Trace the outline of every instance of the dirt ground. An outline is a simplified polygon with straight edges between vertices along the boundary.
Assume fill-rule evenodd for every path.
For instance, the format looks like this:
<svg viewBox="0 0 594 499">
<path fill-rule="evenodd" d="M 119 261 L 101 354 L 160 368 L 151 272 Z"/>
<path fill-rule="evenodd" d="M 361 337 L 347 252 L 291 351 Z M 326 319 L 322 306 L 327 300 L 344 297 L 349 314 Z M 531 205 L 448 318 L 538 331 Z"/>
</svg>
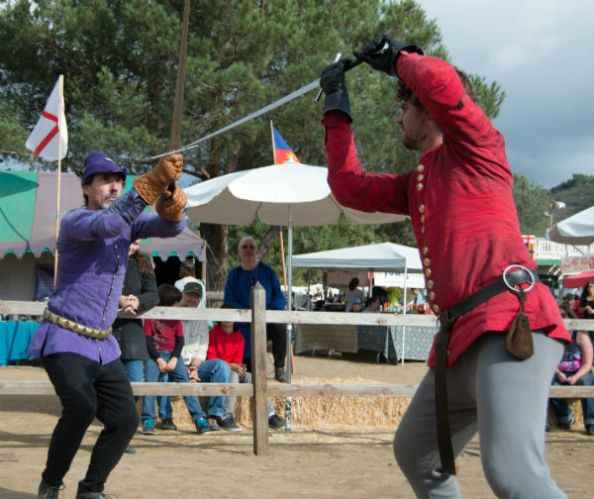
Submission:
<svg viewBox="0 0 594 499">
<path fill-rule="evenodd" d="M 125 456 L 111 476 L 106 491 L 120 499 L 155 499 L 179 497 L 203 497 L 255 499 L 341 498 L 354 499 L 382 499 L 409 498 L 413 495 L 394 461 L 392 450 L 393 429 L 349 426 L 325 426 L 311 430 L 296 428 L 291 433 L 275 432 L 270 435 L 271 451 L 269 456 L 253 456 L 251 431 L 231 434 L 219 431 L 199 436 L 187 429 L 177 432 L 163 432 L 154 436 L 137 435 L 132 442 L 138 453 Z M 2 397 L 0 401 L 0 499 L 35 499 L 35 492 L 46 457 L 46 450 L 59 408 L 55 397 Z M 548 461 L 555 479 L 572 499 L 594 498 L 594 440 L 577 428 L 570 432 L 553 432 L 547 435 Z M 358 378 L 391 383 L 416 384 L 426 371 L 422 363 L 408 363 L 403 366 L 379 364 L 361 359 L 340 359 L 297 357 L 298 378 Z M 494 497 L 487 486 L 481 467 L 478 441 L 473 441 L 458 462 L 460 469 L 459 477 L 464 497 L 477 499 Z M 77 482 L 83 475 L 89 460 L 91 448 L 100 430 L 100 425 L 92 425 L 66 479 L 65 499 L 74 499 Z M 45 375 L 41 369 L 22 367 L 0 368 L 0 380 L 44 379 Z"/>
</svg>

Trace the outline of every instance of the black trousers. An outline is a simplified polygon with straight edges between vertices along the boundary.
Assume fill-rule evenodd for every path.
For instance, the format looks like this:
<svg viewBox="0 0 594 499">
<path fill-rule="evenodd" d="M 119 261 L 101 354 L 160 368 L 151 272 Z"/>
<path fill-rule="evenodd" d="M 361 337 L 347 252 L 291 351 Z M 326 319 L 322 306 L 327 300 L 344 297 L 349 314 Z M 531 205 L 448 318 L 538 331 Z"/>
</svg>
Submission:
<svg viewBox="0 0 594 499">
<path fill-rule="evenodd" d="M 285 324 L 269 323 L 267 325 L 267 339 L 272 340 L 272 350 L 275 368 L 283 368 L 285 364 L 287 345 L 287 332 Z"/>
<path fill-rule="evenodd" d="M 47 464 L 42 476 L 43 480 L 50 485 L 59 486 L 69 469 L 88 427 L 96 417 L 104 426 L 92 451 L 90 464 L 85 479 L 79 483 L 79 492 L 102 492 L 107 477 L 119 461 L 136 430 L 138 425 L 138 417 L 130 384 L 124 366 L 119 359 L 107 364 L 102 365 L 78 354 L 60 353 L 44 357 L 42 362 L 62 404 L 62 414 L 53 432 L 48 453 Z"/>
</svg>

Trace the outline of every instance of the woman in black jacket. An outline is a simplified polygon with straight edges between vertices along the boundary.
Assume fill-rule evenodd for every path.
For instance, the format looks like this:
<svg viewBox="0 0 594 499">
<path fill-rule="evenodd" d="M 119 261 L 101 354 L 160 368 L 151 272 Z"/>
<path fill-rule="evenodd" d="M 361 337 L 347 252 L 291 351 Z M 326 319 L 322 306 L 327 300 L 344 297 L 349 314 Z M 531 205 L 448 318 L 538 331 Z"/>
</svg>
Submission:
<svg viewBox="0 0 594 499">
<path fill-rule="evenodd" d="M 134 313 L 141 313 L 157 305 L 159 301 L 156 279 L 149 256 L 139 252 L 139 241 L 135 241 L 130 244 L 128 265 L 121 297 L 120 298 L 119 305 L 122 310 Z M 144 362 L 149 358 L 146 343 L 142 322 L 140 319 L 117 319 L 113 325 L 113 333 L 120 346 L 121 352 L 121 359 L 127 371 L 130 382 L 145 382 L 144 367 Z"/>
</svg>

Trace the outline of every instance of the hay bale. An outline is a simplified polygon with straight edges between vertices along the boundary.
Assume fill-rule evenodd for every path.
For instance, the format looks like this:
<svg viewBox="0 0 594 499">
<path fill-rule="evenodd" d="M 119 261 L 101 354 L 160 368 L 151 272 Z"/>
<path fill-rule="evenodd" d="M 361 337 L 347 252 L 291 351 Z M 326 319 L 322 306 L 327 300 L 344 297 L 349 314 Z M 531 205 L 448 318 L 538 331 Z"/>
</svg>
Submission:
<svg viewBox="0 0 594 499">
<path fill-rule="evenodd" d="M 292 397 L 293 414 L 293 426 L 300 429 L 309 429 L 335 426 L 378 427 L 394 428 L 400 421 L 410 402 L 410 397 L 402 396 L 364 396 L 331 395 L 325 396 Z M 346 379 L 342 378 L 310 378 L 296 377 L 292 380 L 297 384 L 379 384 L 375 381 L 359 378 Z M 173 401 L 174 420 L 180 429 L 193 429 L 192 421 L 181 397 L 176 397 Z M 246 428 L 252 428 L 250 401 L 250 397 L 240 397 L 238 401 L 235 415 L 237 423 Z M 284 415 L 284 399 L 276 396 L 272 401 L 278 415 Z M 202 406 L 206 411 L 207 406 L 205 400 L 201 400 Z M 271 380 L 271 384 L 276 382 Z"/>
</svg>

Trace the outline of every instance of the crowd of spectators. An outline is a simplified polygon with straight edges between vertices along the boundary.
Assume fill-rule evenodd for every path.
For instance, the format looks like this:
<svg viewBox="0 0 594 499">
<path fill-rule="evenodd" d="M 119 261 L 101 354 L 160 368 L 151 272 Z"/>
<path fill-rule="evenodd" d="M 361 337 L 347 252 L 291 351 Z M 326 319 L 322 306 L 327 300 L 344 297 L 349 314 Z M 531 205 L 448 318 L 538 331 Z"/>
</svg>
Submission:
<svg viewBox="0 0 594 499">
<path fill-rule="evenodd" d="M 114 323 L 113 330 L 122 351 L 122 359 L 131 382 L 180 382 L 251 383 L 251 331 L 248 325 L 229 322 L 210 323 L 209 321 L 121 318 Z M 121 310 L 133 315 L 139 314 L 154 306 L 199 308 L 204 298 L 204 287 L 195 274 L 193 262 L 189 260 L 181 263 L 179 278 L 174 284 L 163 284 L 158 287 L 150 257 L 139 252 L 139 241 L 134 241 L 129 250 L 129 263 L 119 304 Z M 248 236 L 240 241 L 238 251 L 240 265 L 229 272 L 226 283 L 223 308 L 249 309 L 251 288 L 258 282 L 266 289 L 266 304 L 269 309 L 283 310 L 286 304 L 277 275 L 269 266 L 258 260 L 256 240 Z M 216 430 L 241 431 L 235 420 L 236 398 L 229 396 L 209 397 L 206 411 L 197 396 L 184 396 L 184 401 L 198 434 Z M 176 431 L 171 401 L 169 396 L 145 396 L 142 400 L 142 434 L 153 435 L 157 429 Z M 283 326 L 268 324 L 267 336 L 272 342 L 276 380 L 285 381 L 284 375 L 287 340 Z M 267 405 L 270 428 L 277 429 L 284 427 L 284 420 L 277 415 L 270 400 Z M 136 452 L 130 446 L 126 452 Z"/>
</svg>

